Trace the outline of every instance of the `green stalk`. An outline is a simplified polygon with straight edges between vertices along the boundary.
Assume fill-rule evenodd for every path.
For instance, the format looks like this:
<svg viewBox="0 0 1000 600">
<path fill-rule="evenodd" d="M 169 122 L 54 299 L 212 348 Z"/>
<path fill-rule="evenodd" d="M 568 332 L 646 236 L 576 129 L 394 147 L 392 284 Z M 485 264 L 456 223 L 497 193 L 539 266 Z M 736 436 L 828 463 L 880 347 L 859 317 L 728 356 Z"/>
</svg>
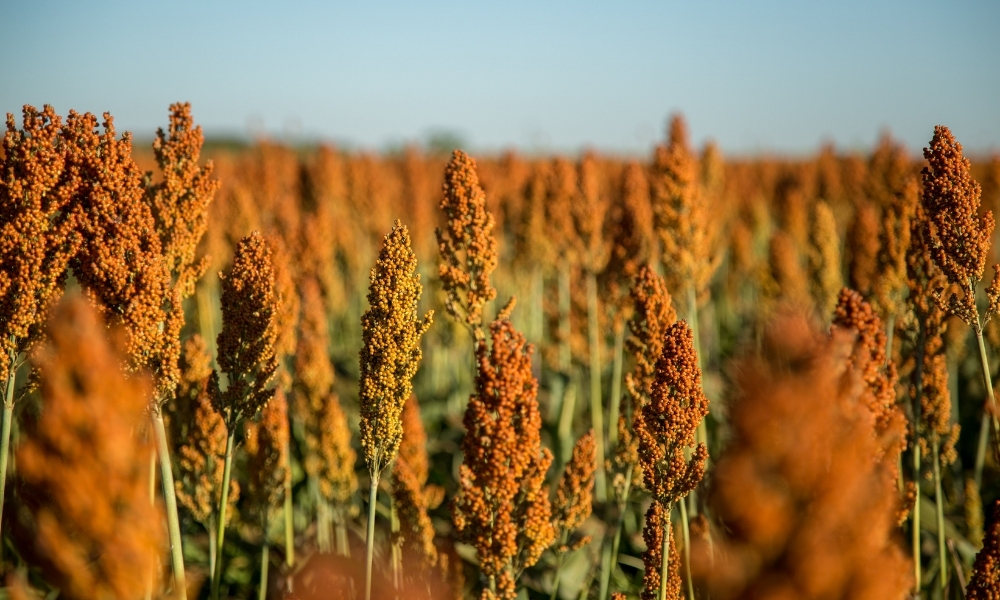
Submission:
<svg viewBox="0 0 1000 600">
<path fill-rule="evenodd" d="M 2 525 L 2 519 L 5 495 L 5 486 L 10 448 L 11 429 L 13 418 L 14 396 L 16 373 L 13 368 L 13 359 L 10 372 L 6 382 L 6 390 L 2 418 L 2 430 L 0 430 L 0 525 Z M 0 551 L 2 551 L 2 536 L 0 536 Z"/>
<path fill-rule="evenodd" d="M 613 359 L 608 428 L 608 448 L 613 451 L 617 447 L 618 437 L 618 426 L 623 364 L 624 325 L 619 319 L 615 325 L 614 354 Z"/>
<path fill-rule="evenodd" d="M 662 557 L 661 566 L 661 577 L 658 596 L 659 600 L 666 600 L 667 596 L 667 589 L 669 574 L 668 570 L 669 566 L 669 544 L 672 531 L 670 515 L 672 507 L 668 506 L 664 508 L 666 518 L 666 522 L 664 525 L 663 540 L 661 552 Z"/>
<path fill-rule="evenodd" d="M 920 546 L 921 520 L 920 511 L 921 451 L 919 441 L 919 434 L 921 422 L 921 407 L 923 387 L 922 375 L 924 359 L 925 333 L 921 326 L 917 347 L 915 371 L 916 390 L 913 402 L 914 422 L 913 457 L 913 480 L 916 488 L 915 501 L 912 515 L 912 549 L 914 568 L 915 595 L 919 596 L 922 585 L 921 553 Z"/>
<path fill-rule="evenodd" d="M 558 591 L 560 583 L 561 571 L 564 560 L 564 553 L 558 552 L 556 559 L 556 565 L 553 584 L 550 596 L 550 600 L 556 600 L 558 596 Z M 559 546 L 566 544 L 566 536 L 565 532 L 560 537 Z"/>
<path fill-rule="evenodd" d="M 393 535 L 390 539 L 392 540 L 391 547 L 391 565 L 393 577 L 393 584 L 394 590 L 399 591 L 401 583 L 401 549 L 394 539 L 399 530 L 399 522 L 394 499 L 390 493 L 390 530 Z"/>
<path fill-rule="evenodd" d="M 982 332 L 982 328 L 979 324 L 978 315 L 975 329 L 979 348 L 983 377 L 987 393 L 987 400 L 989 404 L 989 408 L 984 407 L 979 444 L 982 457 L 977 456 L 975 476 L 977 483 L 981 483 L 983 466 L 985 461 L 985 449 L 986 443 L 984 438 L 989 437 L 987 420 L 992 423 L 994 432 L 993 441 L 994 456 L 1000 461 L 1000 424 L 993 414 L 996 407 L 988 360 Z"/>
<path fill-rule="evenodd" d="M 223 483 L 222 493 L 219 510 L 219 519 L 217 527 L 217 547 L 216 568 L 213 572 L 212 585 L 212 600 L 218 600 L 223 568 L 222 566 L 223 560 L 224 538 L 231 473 L 233 451 L 235 439 L 235 425 L 229 428 L 224 466 Z"/>
<path fill-rule="evenodd" d="M 151 506 L 155 506 L 156 472 L 157 463 L 156 452 L 150 452 L 149 475 L 149 498 Z M 150 600 L 153 594 L 154 582 L 156 571 L 155 565 L 150 571 L 147 581 L 147 585 L 145 595 L 145 600 Z"/>
<path fill-rule="evenodd" d="M 619 511 L 611 546 L 611 557 L 609 569 L 602 573 L 601 585 L 600 586 L 599 600 L 607 600 L 608 594 L 610 590 L 610 584 L 611 578 L 617 567 L 617 563 L 620 546 L 621 535 L 624 523 L 632 479 L 633 469 L 633 465 L 629 464 L 626 470 L 621 502 L 619 502 Z"/>
<path fill-rule="evenodd" d="M 577 391 L 577 385 L 572 379 L 565 384 L 560 409 L 560 413 L 557 430 L 560 452 L 559 457 L 560 465 L 564 465 L 568 461 L 574 442 L 572 435 L 572 423 L 575 410 Z"/>
<path fill-rule="evenodd" d="M 691 329 L 698 367 L 704 382 L 704 363 L 700 343 L 700 332 L 696 290 L 693 285 L 688 285 L 688 318 Z M 707 417 L 699 422 L 696 433 L 696 441 L 708 445 Z M 690 491 L 688 499 L 692 516 L 696 516 L 698 512 L 697 501 L 697 489 Z M 710 417 L 713 403 L 709 403 L 709 415 Z M 711 464 L 706 460 L 706 468 Z"/>
<path fill-rule="evenodd" d="M 217 541 L 216 520 L 217 516 L 214 508 L 209 516 L 209 520 L 206 527 L 209 535 L 209 572 L 214 577 L 217 559 Z"/>
<path fill-rule="evenodd" d="M 286 566 L 293 567 L 295 562 L 294 529 L 292 488 L 290 478 L 290 476 L 285 484 L 284 513 L 285 544 L 286 546 Z"/>
<path fill-rule="evenodd" d="M 595 498 L 598 503 L 603 503 L 607 501 L 607 488 L 604 464 L 605 458 L 603 407 L 601 388 L 601 373 L 600 338 L 598 315 L 598 297 L 596 277 L 593 272 L 588 272 L 586 280 L 589 340 L 590 376 L 590 405 L 592 424 L 595 436 Z"/>
<path fill-rule="evenodd" d="M 689 600 L 695 600 L 692 577 L 691 578 L 690 556 L 690 537 L 689 524 L 686 506 L 684 501 L 678 502 L 680 510 L 680 514 L 682 522 L 682 530 L 684 549 L 684 562 L 685 574 L 687 582 L 688 596 Z"/>
<path fill-rule="evenodd" d="M 947 566 L 947 554 L 945 538 L 945 528 L 943 510 L 943 495 L 941 485 L 941 481 L 939 459 L 939 452 L 937 434 L 932 441 L 933 475 L 934 473 L 936 511 L 938 533 L 940 589 L 946 590 Z"/>
<path fill-rule="evenodd" d="M 261 578 L 258 596 L 258 600 L 266 600 L 267 595 L 268 579 L 269 553 L 269 545 L 266 538 L 262 548 L 261 569 Z M 266 529 L 265 531 L 265 539 L 266 537 Z"/>
<path fill-rule="evenodd" d="M 186 600 L 186 591 L 185 572 L 183 558 L 182 539 L 180 530 L 176 494 L 171 462 L 161 409 L 157 408 L 152 413 L 154 432 L 160 464 L 162 487 L 165 503 L 171 554 L 171 561 L 175 586 L 175 593 L 181 600 Z"/>
<path fill-rule="evenodd" d="M 371 600 L 371 582 L 374 546 L 374 535 L 376 510 L 377 492 L 379 477 L 379 473 L 371 473 L 371 480 L 369 502 L 369 509 L 367 526 L 366 551 L 366 571 L 365 600 Z"/>
</svg>

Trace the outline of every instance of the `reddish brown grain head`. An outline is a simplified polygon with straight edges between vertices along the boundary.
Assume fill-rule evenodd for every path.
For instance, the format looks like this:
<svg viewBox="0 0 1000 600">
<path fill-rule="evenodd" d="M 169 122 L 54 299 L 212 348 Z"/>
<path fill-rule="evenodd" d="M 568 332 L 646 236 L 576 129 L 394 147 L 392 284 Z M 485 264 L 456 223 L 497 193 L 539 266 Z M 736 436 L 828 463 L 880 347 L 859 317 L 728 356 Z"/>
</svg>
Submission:
<svg viewBox="0 0 1000 600">
<path fill-rule="evenodd" d="M 976 556 L 970 581 L 965 591 L 967 600 L 990 600 L 1000 595 L 1000 500 L 994 505 L 988 527 L 983 540 L 983 546 Z"/>
<path fill-rule="evenodd" d="M 446 168 L 442 199 L 440 205 L 445 217 L 445 227 L 436 229 L 440 260 L 438 273 L 446 294 L 445 308 L 454 318 L 467 325 L 481 337 L 484 305 L 497 296 L 489 277 L 498 265 L 497 242 L 493 232 L 495 221 L 486 204 L 486 196 L 479 182 L 475 161 L 461 150 L 455 150 Z"/>
<path fill-rule="evenodd" d="M 558 537 L 564 541 L 592 514 L 592 509 L 596 455 L 594 432 L 590 430 L 578 439 L 573 448 L 570 460 L 557 486 L 555 499 L 552 504 L 553 526 Z M 556 550 L 559 552 L 568 552 L 590 539 L 584 538 L 572 546 L 565 546 Z"/>
<path fill-rule="evenodd" d="M 695 442 L 695 435 L 699 424 L 708 413 L 708 399 L 702 391 L 700 370 L 690 327 L 682 320 L 668 327 L 664 334 L 662 351 L 657 361 L 649 402 L 640 409 L 641 416 L 635 427 L 638 440 L 638 455 L 645 485 L 655 499 L 668 507 L 697 487 L 703 476 L 708 453 L 705 444 Z M 684 456 L 688 449 L 692 449 L 690 459 Z"/>
<path fill-rule="evenodd" d="M 516 597 L 515 582 L 521 570 L 534 564 L 555 538 L 545 475 L 551 463 L 551 453 L 541 446 L 541 419 L 537 399 L 538 386 L 531 369 L 531 347 L 508 320 L 497 320 L 490 327 L 490 345 L 484 339 L 477 344 L 477 363 L 476 392 L 469 401 L 464 418 L 466 433 L 462 446 L 464 457 L 460 470 L 459 491 L 452 506 L 452 515 L 459 539 L 475 547 L 481 571 L 486 578 L 494 582 L 499 598 L 512 599 Z"/>
<path fill-rule="evenodd" d="M 264 528 L 263 535 L 267 537 L 267 525 L 275 513 L 282 505 L 291 475 L 288 452 L 289 444 L 289 428 L 287 414 L 287 402 L 284 394 L 280 389 L 271 401 L 262 409 L 259 421 L 251 421 L 247 423 L 244 430 L 248 460 L 247 465 L 248 493 L 254 513 L 260 518 Z"/>
<path fill-rule="evenodd" d="M 154 155 L 164 179 L 148 189 L 150 206 L 160 237 L 164 256 L 182 298 L 193 295 L 195 283 L 207 270 L 210 261 L 206 258 L 196 261 L 197 247 L 208 226 L 208 208 L 220 184 L 212 175 L 214 167 L 211 160 L 203 167 L 198 164 L 204 139 L 201 126 L 194 127 L 190 103 L 175 103 L 170 106 L 170 122 L 167 133 L 160 128 L 153 143 Z"/>
<path fill-rule="evenodd" d="M 223 417 L 230 430 L 239 422 L 256 414 L 276 393 L 269 386 L 277 368 L 277 360 L 275 352 L 277 335 L 276 318 L 278 306 L 274 288 L 274 274 L 271 262 L 271 251 L 266 241 L 257 231 L 241 240 L 236 249 L 232 266 L 227 274 L 219 274 L 222 281 L 221 303 L 222 311 L 222 330 L 217 339 L 219 369 L 228 376 L 228 386 L 224 391 L 220 389 L 218 373 L 213 373 L 210 382 L 211 404 Z"/>
<path fill-rule="evenodd" d="M 928 163 L 922 170 L 923 186 L 922 202 L 927 215 L 932 257 L 951 282 L 962 290 L 961 294 L 950 297 L 950 310 L 973 327 L 978 318 L 974 294 L 975 285 L 982 279 L 995 225 L 993 213 L 988 211 L 980 215 L 980 185 L 971 177 L 969 160 L 964 157 L 961 146 L 946 126 L 936 126 L 929 147 L 924 149 L 924 156 Z"/>
<path fill-rule="evenodd" d="M 162 511 L 149 500 L 149 460 L 152 449 L 137 430 L 144 419 L 149 390 L 145 377 L 126 377 L 121 370 L 123 358 L 107 340 L 105 325 L 83 299 L 75 298 L 59 306 L 48 328 L 49 341 L 33 355 L 33 364 L 44 374 L 40 389 L 45 408 L 30 428 L 16 453 L 18 501 L 14 504 L 28 521 L 19 520 L 17 526 L 27 528 L 23 552 L 34 554 L 33 564 L 40 566 L 48 583 L 59 587 L 64 598 L 140 598 L 151 582 L 155 585 L 166 546 Z"/>
<path fill-rule="evenodd" d="M 65 285 L 68 264 L 79 243 L 79 235 L 67 209 L 71 188 L 64 179 L 65 156 L 59 138 L 61 119 L 48 104 L 41 112 L 29 105 L 24 105 L 22 129 L 17 129 L 13 115 L 8 114 L 3 142 L 3 156 L 0 160 L 0 350 L 3 354 L 0 364 L 0 380 L 7 380 L 12 356 L 28 351 L 38 338 L 50 307 L 58 300 Z"/>
<path fill-rule="evenodd" d="M 912 567 L 898 537 L 896 480 L 886 476 L 886 465 L 871 458 L 881 450 L 873 418 L 864 396 L 872 394 L 864 379 L 865 372 L 853 362 L 854 336 L 838 330 L 829 338 L 802 316 L 783 316 L 768 326 L 759 353 L 743 358 L 734 370 L 736 394 L 731 410 L 732 440 L 714 466 L 710 510 L 724 527 L 713 538 L 714 549 L 705 544 L 695 545 L 693 570 L 714 598 L 903 598 L 911 587 Z"/>
<path fill-rule="evenodd" d="M 83 242 L 71 263 L 75 276 L 111 324 L 123 324 L 129 335 L 129 363 L 133 370 L 147 369 L 153 374 L 159 400 L 164 401 L 172 395 L 178 379 L 177 363 L 180 351 L 179 333 L 184 321 L 180 296 L 172 286 L 170 273 L 156 228 L 156 223 L 146 199 L 141 173 L 132 158 L 131 135 L 127 133 L 120 139 L 116 139 L 112 116 L 104 114 L 103 133 L 97 132 L 97 119 L 90 113 L 82 115 L 71 111 L 62 133 L 66 149 L 66 168 L 72 191 L 72 212 Z"/>
</svg>

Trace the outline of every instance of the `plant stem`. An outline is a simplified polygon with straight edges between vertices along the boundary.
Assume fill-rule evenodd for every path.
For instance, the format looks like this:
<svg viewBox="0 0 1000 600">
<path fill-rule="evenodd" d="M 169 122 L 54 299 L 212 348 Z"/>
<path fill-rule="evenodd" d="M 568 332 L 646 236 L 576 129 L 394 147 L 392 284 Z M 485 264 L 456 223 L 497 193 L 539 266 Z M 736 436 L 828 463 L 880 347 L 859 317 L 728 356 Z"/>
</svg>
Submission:
<svg viewBox="0 0 1000 600">
<path fill-rule="evenodd" d="M 921 459 L 921 450 L 919 442 L 919 433 L 921 424 L 923 384 L 923 374 L 925 339 L 926 333 L 921 325 L 915 359 L 915 395 L 913 401 L 914 425 L 913 454 L 913 479 L 916 490 L 914 507 L 912 514 L 912 551 L 914 566 L 915 595 L 919 597 L 920 591 L 922 586 L 921 581 L 922 575 L 920 541 L 921 528 L 920 505 Z"/>
<path fill-rule="evenodd" d="M 887 315 L 886 324 L 887 341 L 885 351 L 885 358 L 884 365 L 887 365 L 892 358 L 896 315 L 894 314 Z"/>
<path fill-rule="evenodd" d="M 185 572 L 183 558 L 182 539 L 180 530 L 176 494 L 171 462 L 161 409 L 157 408 L 152 413 L 154 432 L 160 464 L 162 487 L 165 503 L 171 554 L 171 558 L 175 587 L 175 593 L 181 600 L 186 600 L 186 591 Z"/>
<path fill-rule="evenodd" d="M 212 588 L 212 600 L 218 599 L 223 569 L 222 565 L 224 556 L 223 552 L 228 500 L 230 484 L 233 451 L 235 438 L 235 425 L 229 427 L 229 434 L 227 438 L 227 443 L 224 466 L 222 494 L 218 513 L 219 519 L 217 526 L 217 545 L 216 568 L 213 573 Z"/>
<path fill-rule="evenodd" d="M 617 446 L 618 438 L 618 426 L 623 364 L 624 325 L 619 318 L 615 323 L 614 332 L 615 336 L 611 386 L 609 402 L 608 447 L 612 453 Z"/>
<path fill-rule="evenodd" d="M 694 594 L 693 583 L 691 575 L 690 558 L 690 536 L 689 523 L 687 511 L 685 504 L 683 501 L 678 502 L 682 524 L 685 575 L 687 582 L 688 596 L 689 600 L 694 600 Z"/>
<path fill-rule="evenodd" d="M 560 552 L 557 552 L 556 564 L 553 584 L 550 596 L 550 600 L 556 600 L 558 596 L 558 591 L 560 583 L 561 574 L 564 558 L 564 553 Z M 562 534 L 559 545 L 565 544 L 565 534 Z"/>
<path fill-rule="evenodd" d="M 992 423 L 994 432 L 993 441 L 995 459 L 1000 460 L 1000 425 L 995 415 L 996 406 L 988 360 L 981 327 L 978 322 L 978 315 L 975 329 L 979 348 L 983 377 L 987 393 L 987 400 L 988 406 L 984 406 L 983 421 L 981 428 L 981 436 L 979 441 L 981 453 L 985 455 L 985 444 L 984 437 L 989 437 L 987 419 Z M 975 476 L 977 482 L 981 482 L 983 465 L 985 461 L 984 455 L 982 461 L 978 456 Z"/>
<path fill-rule="evenodd" d="M 371 600 L 371 582 L 374 546 L 374 536 L 376 509 L 377 493 L 379 478 L 379 473 L 372 473 L 370 489 L 366 544 L 366 571 L 365 600 Z"/>
<path fill-rule="evenodd" d="M 286 545 L 286 565 L 290 567 L 294 566 L 295 561 L 294 526 L 293 504 L 291 478 L 287 476 L 285 484 L 284 513 L 285 547 Z M 288 447 L 288 442 L 286 442 L 286 457 L 291 455 Z"/>
<path fill-rule="evenodd" d="M 10 448 L 10 441 L 13 416 L 15 381 L 17 372 L 12 368 L 15 361 L 11 360 L 11 368 L 6 383 L 5 397 L 3 406 L 2 423 L 0 431 L 0 533 L 2 533 L 2 522 L 5 494 L 5 486 Z M 0 551 L 2 551 L 2 535 L 0 535 Z"/>
<path fill-rule="evenodd" d="M 260 587 L 258 595 L 258 600 L 265 600 L 267 596 L 269 557 L 269 544 L 265 541 L 262 548 L 261 569 L 261 576 Z"/>
<path fill-rule="evenodd" d="M 601 388 L 601 367 L 600 336 L 598 316 L 599 304 L 596 277 L 593 272 L 588 272 L 586 280 L 589 340 L 590 376 L 590 406 L 592 422 L 595 438 L 595 498 L 598 503 L 603 503 L 607 501 L 607 488 L 604 464 L 605 458 L 603 407 Z"/>
<path fill-rule="evenodd" d="M 668 506 L 664 507 L 665 519 L 663 535 L 663 540 L 661 552 L 662 557 L 661 564 L 661 577 L 658 596 L 659 600 L 666 600 L 669 575 L 669 559 L 670 539 L 672 532 L 670 513 L 672 507 Z"/>
<path fill-rule="evenodd" d="M 206 529 L 208 530 L 209 538 L 209 571 L 213 578 L 216 567 L 217 555 L 217 543 L 216 520 L 217 516 L 214 508 L 209 516 L 209 520 Z"/>
<path fill-rule="evenodd" d="M 622 498 L 619 504 L 619 512 L 612 541 L 611 550 L 611 557 L 609 569 L 602 574 L 602 578 L 599 596 L 599 600 L 607 600 L 607 596 L 610 590 L 610 580 L 617 567 L 617 558 L 619 553 L 621 534 L 623 528 L 632 479 L 633 469 L 633 465 L 629 464 L 625 474 L 625 481 L 622 494 Z"/>
<path fill-rule="evenodd" d="M 688 318 L 692 333 L 695 352 L 699 371 L 702 375 L 702 380 L 704 383 L 704 365 L 703 354 L 701 350 L 699 320 L 697 300 L 697 293 L 693 285 L 688 285 Z M 707 418 L 711 415 L 712 403 L 709 402 L 709 414 L 699 422 L 696 434 L 696 440 L 708 446 Z M 692 516 L 696 516 L 698 512 L 697 501 L 697 489 L 690 491 L 688 499 Z M 706 462 L 707 469 L 710 463 L 709 458 Z"/>
<path fill-rule="evenodd" d="M 394 497 L 390 496 L 390 530 L 392 534 L 391 553 L 391 565 L 392 569 L 394 590 L 399 591 L 401 582 L 401 548 L 396 542 L 395 538 L 399 531 L 399 524 Z"/>
<path fill-rule="evenodd" d="M 936 434 L 932 442 L 932 449 L 933 469 L 935 488 L 935 496 L 938 538 L 940 587 L 943 591 L 946 587 L 947 569 L 947 554 L 945 538 L 945 528 L 943 512 L 943 495 L 941 485 L 939 458 L 939 443 Z"/>
</svg>

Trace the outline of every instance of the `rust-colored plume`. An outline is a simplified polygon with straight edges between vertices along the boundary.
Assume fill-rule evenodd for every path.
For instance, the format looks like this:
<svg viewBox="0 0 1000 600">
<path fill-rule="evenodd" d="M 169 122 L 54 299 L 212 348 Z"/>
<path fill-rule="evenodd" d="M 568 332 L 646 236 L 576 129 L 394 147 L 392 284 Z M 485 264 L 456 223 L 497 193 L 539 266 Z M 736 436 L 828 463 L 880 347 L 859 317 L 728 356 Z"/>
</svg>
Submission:
<svg viewBox="0 0 1000 600">
<path fill-rule="evenodd" d="M 205 272 L 210 264 L 206 257 L 195 263 L 196 248 L 208 227 L 208 207 L 220 185 L 219 181 L 212 179 L 214 165 L 210 160 L 203 168 L 198 164 L 204 137 L 200 126 L 194 127 L 190 103 L 171 104 L 168 132 L 159 129 L 152 145 L 156 160 L 164 179 L 149 188 L 149 203 L 161 242 L 163 254 L 176 286 L 182 298 L 192 296 L 196 282 Z"/>
<path fill-rule="evenodd" d="M 248 486 L 247 491 L 254 513 L 260 518 L 264 528 L 263 535 L 267 537 L 267 526 L 275 511 L 281 507 L 284 500 L 286 490 L 291 474 L 288 455 L 289 431 L 287 412 L 287 402 L 283 391 L 278 390 L 271 401 L 261 410 L 259 421 L 248 421 L 244 430 L 248 457 L 247 468 Z"/>
<path fill-rule="evenodd" d="M 803 599 L 842 598 L 876 599 L 905 597 L 912 584 L 912 568 L 898 539 L 896 482 L 886 476 L 886 467 L 870 458 L 881 450 L 867 396 L 871 394 L 863 369 L 850 358 L 855 352 L 852 333 L 837 330 L 828 338 L 804 317 L 785 315 L 767 327 L 761 353 L 744 358 L 734 370 L 737 396 L 732 407 L 733 438 L 715 465 L 710 508 L 725 530 L 713 537 L 714 549 L 707 544 L 696 547 L 694 570 L 714 599 L 791 598 Z"/>
<path fill-rule="evenodd" d="M 27 352 L 38 338 L 48 310 L 59 298 L 65 285 L 68 264 L 79 243 L 79 236 L 67 209 L 70 198 L 70 187 L 63 182 L 65 155 L 60 146 L 61 119 L 48 104 L 41 112 L 29 105 L 24 105 L 22 130 L 16 128 L 13 114 L 8 114 L 3 142 L 3 156 L 0 160 L 0 350 L 4 356 L 0 360 L 0 381 L 7 381 L 13 361 L 21 352 Z"/>
<path fill-rule="evenodd" d="M 970 600 L 991 600 L 1000 596 L 1000 501 L 997 501 L 994 505 L 982 548 L 976 555 L 971 578 L 965 592 L 965 599 Z"/>
<path fill-rule="evenodd" d="M 411 397 L 404 406 L 402 415 L 403 435 L 398 455 L 392 469 L 392 495 L 399 522 L 399 531 L 395 541 L 402 548 L 404 559 L 404 579 L 425 579 L 433 566 L 437 564 L 438 552 L 434 544 L 434 529 L 428 511 L 432 504 L 439 504 L 442 499 L 440 488 L 427 486 L 428 470 L 428 460 L 426 448 L 427 439 L 421 419 L 419 406 L 415 397 Z"/>
<path fill-rule="evenodd" d="M 880 243 L 880 220 L 878 208 L 870 202 L 864 201 L 858 206 L 848 232 L 849 262 L 848 268 L 850 286 L 866 297 L 870 295 L 877 274 Z"/>
<path fill-rule="evenodd" d="M 821 200 L 813 204 L 810 227 L 810 243 L 808 257 L 810 287 L 817 312 L 824 316 L 832 314 L 836 306 L 838 293 L 843 286 L 843 277 L 841 267 L 841 244 L 834 215 L 828 203 Z"/>
<path fill-rule="evenodd" d="M 209 386 L 212 405 L 225 421 L 230 432 L 236 424 L 255 415 L 276 393 L 268 387 L 278 366 L 275 351 L 277 332 L 275 322 L 277 309 L 270 247 L 257 231 L 239 241 L 232 266 L 226 275 L 220 274 L 222 284 L 221 301 L 223 328 L 217 339 L 219 369 L 228 376 L 228 386 L 224 391 L 219 388 L 219 374 L 213 371 Z"/>
<path fill-rule="evenodd" d="M 149 584 L 157 579 L 165 547 L 164 517 L 160 508 L 149 501 L 149 461 L 152 449 L 136 432 L 144 417 L 150 390 L 144 377 L 126 377 L 121 370 L 122 358 L 106 339 L 106 331 L 97 314 L 81 298 L 66 300 L 55 312 L 48 330 L 50 341 L 36 351 L 32 361 L 43 374 L 40 391 L 45 406 L 17 452 L 17 481 L 25 544 L 19 548 L 36 556 L 31 562 L 41 567 L 47 581 L 60 589 L 60 596 L 74 599 L 142 597 Z"/>
<path fill-rule="evenodd" d="M 154 218 L 145 197 L 142 175 L 132 158 L 131 134 L 127 133 L 117 140 L 111 114 L 104 113 L 103 133 L 97 133 L 97 119 L 90 112 L 82 115 L 71 111 L 63 131 L 67 153 L 66 168 L 73 196 L 72 211 L 83 240 L 79 251 L 71 262 L 75 277 L 97 303 L 110 324 L 123 324 L 129 335 L 129 363 L 134 370 L 147 369 L 153 374 L 159 401 L 164 401 L 172 395 L 178 379 L 179 333 L 183 323 L 183 313 L 178 292 L 172 287 L 170 272 L 164 257 Z"/>
<path fill-rule="evenodd" d="M 479 183 L 475 161 L 461 150 L 455 150 L 445 171 L 443 195 L 440 205 L 446 217 L 445 227 L 436 229 L 440 260 L 438 271 L 446 295 L 445 308 L 454 318 L 470 327 L 478 339 L 482 337 L 483 306 L 496 297 L 496 291 L 489 280 L 498 263 L 497 242 L 493 232 L 495 224 L 493 216 L 486 206 L 486 197 Z"/>
<path fill-rule="evenodd" d="M 592 513 L 596 448 L 593 429 L 579 438 L 573 448 L 572 455 L 557 486 L 555 499 L 552 504 L 553 527 L 562 546 L 555 550 L 560 553 L 568 552 L 589 542 L 589 537 L 584 537 L 571 546 L 566 545 L 569 537 Z"/>
<path fill-rule="evenodd" d="M 708 412 L 708 400 L 702 391 L 701 376 L 690 327 L 682 320 L 668 326 L 664 334 L 662 351 L 657 361 L 649 402 L 642 406 L 635 426 L 638 443 L 639 462 L 642 469 L 645 485 L 655 499 L 668 509 L 675 502 L 683 498 L 698 485 L 703 475 L 708 453 L 704 443 L 695 443 L 695 434 L 699 424 Z M 684 457 L 687 449 L 693 449 L 690 459 Z"/>
<path fill-rule="evenodd" d="M 641 410 L 649 401 L 652 391 L 657 359 L 661 356 L 666 330 L 676 322 L 676 314 L 664 281 L 650 266 L 646 265 L 641 268 L 630 293 L 634 311 L 628 323 L 630 334 L 626 341 L 626 348 L 633 358 L 635 367 L 625 377 L 625 392 L 620 401 L 619 420 L 617 424 L 619 432 L 619 443 L 616 453 L 616 467 L 625 472 L 631 465 L 635 480 L 641 480 L 638 453 L 638 440 L 635 434 L 635 424 L 641 417 Z"/>
<path fill-rule="evenodd" d="M 947 127 L 936 126 L 929 148 L 924 148 L 924 156 L 929 164 L 922 169 L 923 187 L 922 201 L 926 214 L 932 242 L 931 249 L 932 257 L 951 282 L 961 290 L 961 296 L 952 295 L 950 299 L 950 310 L 969 325 L 978 328 L 978 313 L 975 302 L 975 285 L 982 279 L 995 223 L 993 213 L 988 211 L 980 215 L 980 185 L 971 177 L 969 160 L 964 157 L 961 144 L 957 142 Z"/>
<path fill-rule="evenodd" d="M 668 144 L 657 147 L 650 176 L 656 233 L 660 239 L 663 251 L 663 262 L 671 289 L 684 290 L 690 286 L 697 295 L 699 303 L 704 302 L 708 284 L 722 257 L 714 255 L 714 222 L 699 186 L 698 160 L 690 148 L 686 123 L 681 115 L 674 115 L 670 123 Z"/>
<path fill-rule="evenodd" d="M 475 393 L 469 401 L 464 418 L 466 432 L 463 442 L 464 459 L 460 469 L 459 491 L 452 507 L 453 520 L 460 540 L 475 547 L 481 571 L 487 582 L 487 590 L 502 599 L 513 600 L 516 596 L 516 581 L 524 569 L 536 563 L 543 551 L 555 540 L 555 532 L 550 521 L 551 511 L 545 477 L 552 460 L 551 453 L 540 445 L 541 420 L 537 399 L 538 385 L 531 372 L 531 347 L 508 320 L 497 320 L 490 327 L 492 345 L 483 340 L 478 341 L 476 355 L 478 365 Z"/>
<path fill-rule="evenodd" d="M 667 512 L 661 503 L 653 501 L 645 515 L 645 524 L 643 528 L 643 539 L 647 548 L 641 556 L 644 564 L 642 600 L 657 600 L 661 597 L 659 592 L 662 578 L 664 535 L 668 535 L 668 570 L 665 599 L 670 600 L 682 600 L 681 592 L 682 582 L 680 574 L 680 558 Z"/>
</svg>

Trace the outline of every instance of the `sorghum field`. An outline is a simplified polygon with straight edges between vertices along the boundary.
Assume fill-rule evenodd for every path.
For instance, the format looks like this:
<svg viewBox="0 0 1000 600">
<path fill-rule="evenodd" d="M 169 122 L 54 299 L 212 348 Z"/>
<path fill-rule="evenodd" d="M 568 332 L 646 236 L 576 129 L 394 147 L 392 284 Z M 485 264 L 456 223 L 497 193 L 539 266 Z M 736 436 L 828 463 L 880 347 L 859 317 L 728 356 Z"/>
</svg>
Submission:
<svg viewBox="0 0 1000 600">
<path fill-rule="evenodd" d="M 591 153 L 574 156 L 436 154 L 415 148 L 384 154 L 349 153 L 330 146 L 288 147 L 264 139 L 247 146 L 206 146 L 188 103 L 171 105 L 150 148 L 115 130 L 112 117 L 25 106 L 21 118 L 8 114 L 0 174 L 0 378 L 5 382 L 0 490 L 0 565 L 7 599 L 257 598 L 869 599 L 1000 598 L 1000 423 L 992 386 L 1000 360 L 1000 279 L 992 211 L 1000 207 L 1000 157 L 967 157 L 947 127 L 928 123 L 924 156 L 913 156 L 887 135 L 866 155 L 827 148 L 803 159 L 725 158 L 717 147 L 692 148 L 683 117 L 675 114 L 654 153 L 640 161 Z"/>
</svg>

